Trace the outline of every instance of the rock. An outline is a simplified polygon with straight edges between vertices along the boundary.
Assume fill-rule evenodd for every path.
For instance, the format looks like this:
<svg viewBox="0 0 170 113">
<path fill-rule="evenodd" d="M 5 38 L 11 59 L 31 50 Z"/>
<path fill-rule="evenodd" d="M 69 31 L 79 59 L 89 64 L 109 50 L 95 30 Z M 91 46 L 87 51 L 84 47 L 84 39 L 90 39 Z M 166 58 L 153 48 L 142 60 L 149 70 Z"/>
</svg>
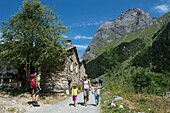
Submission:
<svg viewBox="0 0 170 113">
<path fill-rule="evenodd" d="M 120 105 L 119 108 L 124 109 L 123 105 Z"/>
<path fill-rule="evenodd" d="M 114 96 L 114 100 L 113 101 L 123 100 L 123 98 L 119 96 Z"/>
<path fill-rule="evenodd" d="M 112 102 L 111 105 L 111 107 L 116 107 L 116 104 Z"/>
<path fill-rule="evenodd" d="M 17 101 L 16 100 L 12 100 L 13 103 L 17 103 Z"/>
<path fill-rule="evenodd" d="M 153 24 L 157 24 L 157 21 L 154 19 L 150 17 L 149 13 L 146 13 L 142 10 L 138 8 L 134 8 L 136 9 L 131 9 L 122 13 L 116 19 L 107 21 L 99 27 L 97 31 L 92 40 L 88 46 L 85 52 L 81 58 L 85 60 L 86 61 L 90 60 L 88 59 L 93 59 L 97 57 L 96 54 L 94 54 L 93 50 L 94 48 L 104 46 L 104 45 L 109 43 L 119 38 L 123 38 L 124 37 L 129 33 L 133 32 L 137 30 L 142 29 L 149 26 Z"/>
<path fill-rule="evenodd" d="M 9 95 L 4 95 L 4 97 L 9 97 Z"/>
<path fill-rule="evenodd" d="M 58 93 L 58 96 L 65 96 L 65 93 Z"/>
<path fill-rule="evenodd" d="M 51 93 L 64 93 L 66 91 L 62 90 L 58 90 L 54 89 L 49 92 Z"/>
</svg>

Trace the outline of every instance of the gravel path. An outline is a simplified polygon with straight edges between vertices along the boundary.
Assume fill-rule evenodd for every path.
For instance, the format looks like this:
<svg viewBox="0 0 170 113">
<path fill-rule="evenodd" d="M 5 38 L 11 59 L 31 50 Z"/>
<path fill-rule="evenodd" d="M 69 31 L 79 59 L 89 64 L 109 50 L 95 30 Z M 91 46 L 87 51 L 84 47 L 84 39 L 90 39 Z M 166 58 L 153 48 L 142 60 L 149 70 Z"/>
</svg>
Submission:
<svg viewBox="0 0 170 113">
<path fill-rule="evenodd" d="M 81 92 L 78 96 L 77 101 L 77 105 L 75 108 L 73 105 L 72 97 L 70 97 L 67 99 L 52 105 L 45 105 L 40 107 L 36 107 L 29 110 L 30 111 L 26 113 L 99 113 L 99 106 L 95 106 L 95 101 L 94 96 L 91 92 L 90 95 L 90 99 L 86 107 L 85 105 L 84 107 L 83 102 L 83 95 Z"/>
</svg>

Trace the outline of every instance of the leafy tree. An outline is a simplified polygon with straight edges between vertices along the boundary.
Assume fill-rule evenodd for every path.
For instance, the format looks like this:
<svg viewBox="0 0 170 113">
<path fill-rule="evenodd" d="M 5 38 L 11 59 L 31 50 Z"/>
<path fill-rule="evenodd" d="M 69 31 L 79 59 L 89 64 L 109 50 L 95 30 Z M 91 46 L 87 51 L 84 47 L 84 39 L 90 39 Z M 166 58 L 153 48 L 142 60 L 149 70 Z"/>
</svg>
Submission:
<svg viewBox="0 0 170 113">
<path fill-rule="evenodd" d="M 61 21 L 57 18 L 59 17 L 54 14 L 53 10 L 41 4 L 40 0 L 23 0 L 23 4 L 20 8 L 20 10 L 7 21 L 2 23 L 2 34 L 3 34 L 0 40 L 1 46 L 1 51 L 0 55 L 1 61 L 6 62 L 11 65 L 11 64 L 16 68 L 25 68 L 27 71 L 26 78 L 30 72 L 30 66 L 39 67 L 46 65 L 44 66 L 50 66 L 57 63 L 62 60 L 62 59 L 65 54 L 63 47 L 62 49 L 62 45 L 64 42 L 64 38 L 62 34 L 65 32 L 67 28 L 61 24 Z"/>
</svg>

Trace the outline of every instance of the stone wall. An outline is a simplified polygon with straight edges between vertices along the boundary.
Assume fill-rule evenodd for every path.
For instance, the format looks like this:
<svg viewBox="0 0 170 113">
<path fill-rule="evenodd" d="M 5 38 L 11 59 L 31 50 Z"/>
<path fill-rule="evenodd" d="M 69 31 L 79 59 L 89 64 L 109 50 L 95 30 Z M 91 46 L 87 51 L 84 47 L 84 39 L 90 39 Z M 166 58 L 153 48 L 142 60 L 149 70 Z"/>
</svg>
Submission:
<svg viewBox="0 0 170 113">
<path fill-rule="evenodd" d="M 0 63 L 0 89 L 5 89 L 10 90 L 15 89 L 19 87 L 21 87 L 21 82 L 19 82 L 18 78 L 17 80 L 18 76 L 17 73 L 19 72 L 17 70 L 12 68 L 12 67 L 5 64 L 1 62 Z"/>
<path fill-rule="evenodd" d="M 68 78 L 71 78 L 72 80 L 71 84 L 76 83 L 78 84 L 80 79 L 82 78 L 80 73 L 80 66 L 79 58 L 77 56 L 77 52 L 76 48 L 71 46 L 71 48 L 69 49 L 67 49 L 68 56 L 65 59 L 65 61 L 54 67 L 48 70 L 49 71 L 44 71 L 42 74 L 42 82 L 43 80 L 42 86 L 46 92 L 55 92 L 66 91 L 64 90 L 68 89 Z M 83 67 L 81 67 L 82 68 L 81 70 L 83 70 Z"/>
</svg>

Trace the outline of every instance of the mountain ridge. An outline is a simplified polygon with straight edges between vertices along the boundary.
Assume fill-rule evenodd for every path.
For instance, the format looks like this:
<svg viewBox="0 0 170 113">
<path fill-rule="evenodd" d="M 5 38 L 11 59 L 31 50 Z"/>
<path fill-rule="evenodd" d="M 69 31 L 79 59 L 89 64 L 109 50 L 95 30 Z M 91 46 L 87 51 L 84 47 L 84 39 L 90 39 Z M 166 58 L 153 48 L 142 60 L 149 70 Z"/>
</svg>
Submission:
<svg viewBox="0 0 170 113">
<path fill-rule="evenodd" d="M 128 35 L 128 34 L 137 30 L 142 29 L 149 26 L 153 24 L 157 24 L 157 23 L 156 19 L 152 18 L 151 18 L 149 13 L 146 13 L 142 10 L 138 8 L 133 8 L 135 9 L 130 9 L 120 14 L 116 19 L 107 21 L 104 24 L 100 25 L 95 34 L 92 40 L 88 46 L 86 50 L 82 56 L 81 58 L 85 60 L 86 61 L 96 58 L 98 55 L 94 53 L 94 49 L 104 46 L 118 39 Z"/>
</svg>

